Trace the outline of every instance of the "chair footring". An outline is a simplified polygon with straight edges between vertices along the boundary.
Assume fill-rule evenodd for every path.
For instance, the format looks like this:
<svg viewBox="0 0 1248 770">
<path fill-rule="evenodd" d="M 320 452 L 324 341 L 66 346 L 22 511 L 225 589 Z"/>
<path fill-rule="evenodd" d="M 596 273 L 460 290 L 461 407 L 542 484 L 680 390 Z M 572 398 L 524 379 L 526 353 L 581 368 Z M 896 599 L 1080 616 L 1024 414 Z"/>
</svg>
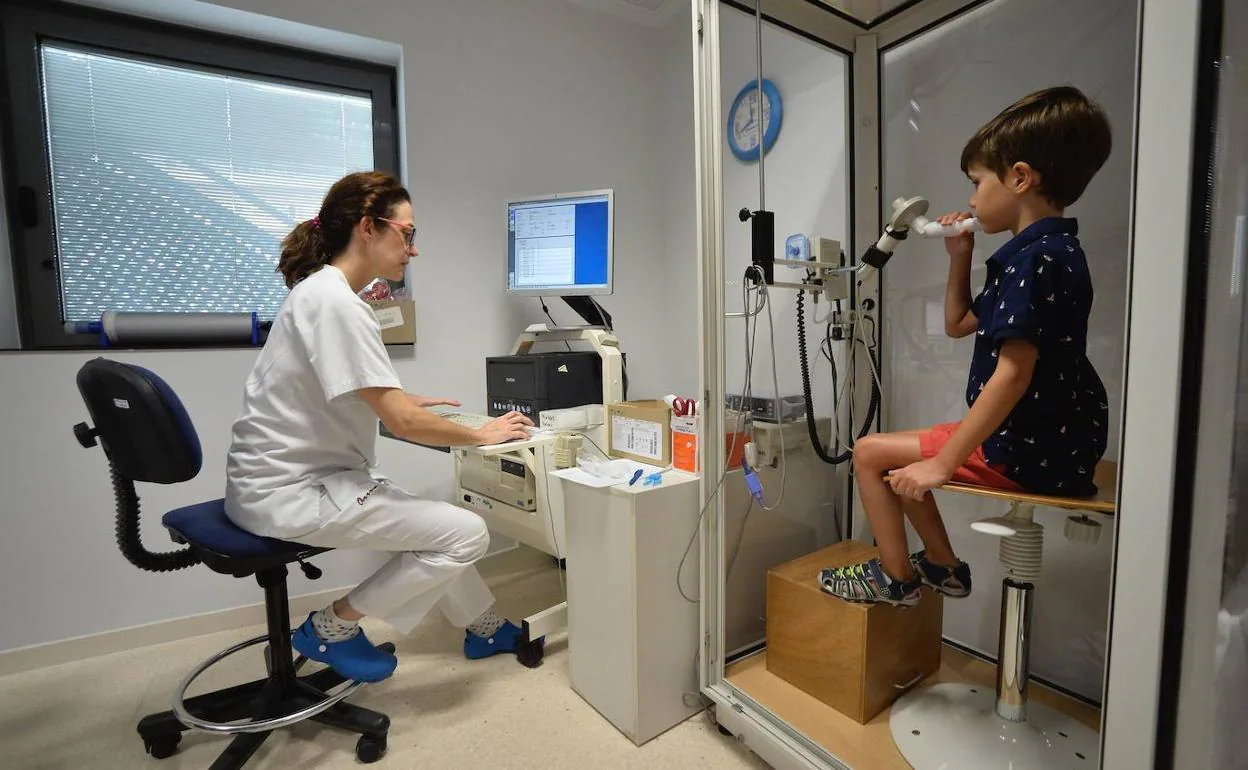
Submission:
<svg viewBox="0 0 1248 770">
<path fill-rule="evenodd" d="M 241 725 L 275 719 L 314 707 L 326 701 L 326 692 L 347 682 L 342 676 L 328 668 L 304 676 L 287 679 L 277 675 L 185 699 L 182 706 L 195 717 L 205 721 L 224 724 L 238 721 Z M 390 720 L 386 714 L 339 701 L 327 709 L 306 718 L 311 721 L 361 735 L 356 755 L 368 762 L 362 751 L 379 757 L 384 751 Z M 173 710 L 147 715 L 138 723 L 138 732 L 149 754 L 157 758 L 165 758 L 176 752 L 182 733 L 192 729 L 178 719 Z M 273 730 L 237 733 L 211 767 L 215 770 L 235 770 L 243 767 Z M 394 646 L 388 643 L 378 646 L 393 653 Z"/>
</svg>

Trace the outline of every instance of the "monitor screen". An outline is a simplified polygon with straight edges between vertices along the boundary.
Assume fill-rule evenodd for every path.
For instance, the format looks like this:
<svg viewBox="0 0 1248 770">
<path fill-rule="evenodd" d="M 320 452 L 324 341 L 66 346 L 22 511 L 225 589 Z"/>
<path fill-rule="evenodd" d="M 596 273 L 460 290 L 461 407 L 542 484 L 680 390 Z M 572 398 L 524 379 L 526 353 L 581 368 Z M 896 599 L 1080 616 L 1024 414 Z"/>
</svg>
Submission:
<svg viewBox="0 0 1248 770">
<path fill-rule="evenodd" d="M 613 190 L 563 194 L 508 202 L 508 291 L 517 294 L 561 296 L 612 294 L 613 228 Z"/>
</svg>

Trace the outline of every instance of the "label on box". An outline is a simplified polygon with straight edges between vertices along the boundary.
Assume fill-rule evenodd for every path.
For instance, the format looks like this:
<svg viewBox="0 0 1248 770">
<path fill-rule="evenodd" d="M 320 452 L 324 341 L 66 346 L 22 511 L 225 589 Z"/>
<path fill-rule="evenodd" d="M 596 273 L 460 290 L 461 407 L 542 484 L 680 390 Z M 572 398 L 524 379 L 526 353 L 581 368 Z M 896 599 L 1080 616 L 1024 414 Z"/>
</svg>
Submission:
<svg viewBox="0 0 1248 770">
<path fill-rule="evenodd" d="M 648 458 L 662 462 L 664 446 L 662 446 L 663 426 L 658 423 L 621 416 L 614 414 L 612 422 L 612 450 Z"/>
<path fill-rule="evenodd" d="M 395 306 L 384 309 L 374 309 L 375 315 L 382 330 L 399 327 L 404 324 L 401 307 Z"/>
<path fill-rule="evenodd" d="M 672 464 L 674 468 L 690 473 L 699 473 L 698 442 L 699 427 L 697 417 L 684 417 L 674 416 L 671 421 L 672 437 Z"/>
<path fill-rule="evenodd" d="M 673 416 L 670 423 L 672 432 L 678 432 L 697 435 L 701 431 L 697 417 L 681 416 Z"/>
</svg>

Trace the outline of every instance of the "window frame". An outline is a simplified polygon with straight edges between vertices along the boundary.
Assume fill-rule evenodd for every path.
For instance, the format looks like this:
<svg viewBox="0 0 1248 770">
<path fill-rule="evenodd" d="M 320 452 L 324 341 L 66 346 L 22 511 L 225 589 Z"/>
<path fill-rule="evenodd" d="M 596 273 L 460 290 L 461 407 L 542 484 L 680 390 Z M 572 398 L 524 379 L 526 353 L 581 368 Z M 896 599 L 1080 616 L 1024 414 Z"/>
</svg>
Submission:
<svg viewBox="0 0 1248 770">
<path fill-rule="evenodd" d="M 9 232 L 21 349 L 86 349 L 100 346 L 97 335 L 75 334 L 64 330 L 57 258 L 51 172 L 42 88 L 40 45 L 45 40 L 180 67 L 306 87 L 349 91 L 372 96 L 374 168 L 399 175 L 400 128 L 397 101 L 397 69 L 393 66 L 360 61 L 161 22 L 130 15 L 55 2 L 9 1 L 0 10 L 0 46 L 5 70 L 0 73 L 0 136 L 3 140 L 3 186 L 9 214 Z"/>
</svg>

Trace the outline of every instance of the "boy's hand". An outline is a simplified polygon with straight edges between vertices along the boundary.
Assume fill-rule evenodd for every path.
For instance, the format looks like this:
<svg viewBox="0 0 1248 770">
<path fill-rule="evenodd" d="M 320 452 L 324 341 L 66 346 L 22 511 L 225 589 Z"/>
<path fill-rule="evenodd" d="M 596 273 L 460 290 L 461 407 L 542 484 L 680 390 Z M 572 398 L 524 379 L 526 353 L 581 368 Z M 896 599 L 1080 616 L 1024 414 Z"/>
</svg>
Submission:
<svg viewBox="0 0 1248 770">
<path fill-rule="evenodd" d="M 974 234 L 969 232 L 960 235 L 945 239 L 946 249 L 951 258 L 962 258 L 967 259 L 971 257 L 974 245 Z M 953 224 L 966 219 L 972 218 L 973 214 L 966 212 L 954 212 L 942 216 L 936 221 L 943 226 Z"/>
<path fill-rule="evenodd" d="M 894 471 L 890 474 L 889 483 L 893 492 L 902 497 L 921 502 L 930 490 L 942 486 L 952 478 L 954 470 L 948 468 L 937 457 L 912 464 Z"/>
</svg>

